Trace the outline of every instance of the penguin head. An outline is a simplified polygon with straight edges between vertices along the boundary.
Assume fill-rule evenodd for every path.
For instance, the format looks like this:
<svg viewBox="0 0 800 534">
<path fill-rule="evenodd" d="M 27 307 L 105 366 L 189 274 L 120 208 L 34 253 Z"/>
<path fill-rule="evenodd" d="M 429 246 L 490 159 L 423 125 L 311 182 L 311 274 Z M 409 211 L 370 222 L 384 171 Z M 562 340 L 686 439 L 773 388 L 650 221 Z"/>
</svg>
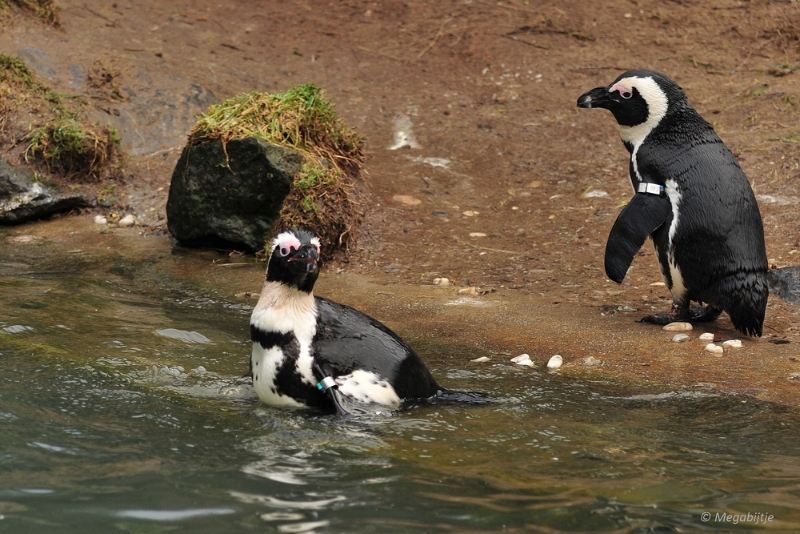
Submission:
<svg viewBox="0 0 800 534">
<path fill-rule="evenodd" d="M 318 237 L 308 231 L 297 229 L 293 229 L 279 234 L 273 242 L 272 251 L 268 261 L 266 278 L 268 282 L 278 282 L 308 293 L 312 291 L 322 265 L 320 257 L 320 242 Z"/>
<path fill-rule="evenodd" d="M 661 73 L 648 70 L 631 70 L 620 75 L 608 86 L 595 88 L 581 95 L 576 103 L 580 108 L 606 108 L 613 114 L 618 124 L 621 138 L 627 143 L 641 142 L 662 120 L 671 111 L 688 105 L 685 94 L 676 83 Z"/>
</svg>

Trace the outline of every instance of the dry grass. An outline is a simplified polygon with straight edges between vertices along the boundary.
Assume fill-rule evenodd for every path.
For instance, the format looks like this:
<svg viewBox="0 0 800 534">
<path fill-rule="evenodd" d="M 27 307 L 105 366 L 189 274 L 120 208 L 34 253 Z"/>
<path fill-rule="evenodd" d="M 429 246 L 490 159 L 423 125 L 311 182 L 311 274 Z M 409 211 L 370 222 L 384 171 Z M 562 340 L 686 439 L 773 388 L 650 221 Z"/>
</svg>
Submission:
<svg viewBox="0 0 800 534">
<path fill-rule="evenodd" d="M 12 8 L 22 13 L 32 15 L 37 18 L 50 25 L 56 27 L 60 25 L 58 16 L 59 8 L 54 4 L 53 0 L 0 0 L 0 23 L 4 19 L 8 19 Z"/>
<path fill-rule="evenodd" d="M 63 98 L 38 81 L 32 73 L 19 58 L 0 54 L 0 143 L 9 146 L 7 152 L 19 145 L 25 160 L 39 169 L 66 179 L 82 181 L 96 181 L 104 177 L 113 177 L 120 173 L 122 161 L 119 138 L 114 130 L 82 122 L 79 110 L 71 108 Z"/>
</svg>

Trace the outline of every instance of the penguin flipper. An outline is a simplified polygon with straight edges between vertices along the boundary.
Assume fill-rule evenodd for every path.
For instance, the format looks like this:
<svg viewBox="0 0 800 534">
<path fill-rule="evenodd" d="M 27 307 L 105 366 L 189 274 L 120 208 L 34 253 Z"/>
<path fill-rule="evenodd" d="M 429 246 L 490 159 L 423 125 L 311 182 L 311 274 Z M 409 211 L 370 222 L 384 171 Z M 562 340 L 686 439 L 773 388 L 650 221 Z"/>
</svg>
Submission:
<svg viewBox="0 0 800 534">
<path fill-rule="evenodd" d="M 635 194 L 627 206 L 623 209 L 613 226 L 606 245 L 605 254 L 605 268 L 607 276 L 612 280 L 619 283 L 623 281 L 632 262 L 634 257 L 649 236 L 657 229 L 666 222 L 671 213 L 671 204 L 668 198 L 650 194 Z"/>
</svg>

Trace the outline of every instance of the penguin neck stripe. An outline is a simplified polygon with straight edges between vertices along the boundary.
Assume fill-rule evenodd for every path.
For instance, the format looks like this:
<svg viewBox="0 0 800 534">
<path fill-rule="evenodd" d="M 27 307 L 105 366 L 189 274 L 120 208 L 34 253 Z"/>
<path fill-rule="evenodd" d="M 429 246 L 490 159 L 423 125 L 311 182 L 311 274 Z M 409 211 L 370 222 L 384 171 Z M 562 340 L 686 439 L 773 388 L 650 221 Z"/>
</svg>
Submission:
<svg viewBox="0 0 800 534">
<path fill-rule="evenodd" d="M 630 143 L 637 148 L 649 134 L 660 122 L 666 114 L 668 107 L 668 100 L 667 96 L 658 84 L 652 77 L 642 78 L 630 77 L 618 81 L 616 84 L 637 89 L 648 105 L 648 116 L 645 122 L 632 126 L 627 126 L 619 125 L 620 136 L 624 142 Z"/>
</svg>

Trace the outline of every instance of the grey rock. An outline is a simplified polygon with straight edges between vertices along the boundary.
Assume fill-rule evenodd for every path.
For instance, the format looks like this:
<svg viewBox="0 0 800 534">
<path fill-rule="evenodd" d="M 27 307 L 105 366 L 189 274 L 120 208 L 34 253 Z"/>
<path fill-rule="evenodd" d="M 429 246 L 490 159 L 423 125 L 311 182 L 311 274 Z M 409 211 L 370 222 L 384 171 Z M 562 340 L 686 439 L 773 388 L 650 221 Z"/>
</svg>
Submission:
<svg viewBox="0 0 800 534">
<path fill-rule="evenodd" d="M 203 246 L 257 250 L 263 246 L 279 213 L 295 176 L 300 170 L 304 156 L 297 151 L 265 143 L 255 138 L 229 141 L 225 150 L 220 141 L 207 141 L 193 146 L 187 145 L 183 150 L 172 177 L 167 206 L 168 227 L 171 234 L 183 244 L 190 246 Z"/>
<path fill-rule="evenodd" d="M 5 159 L 0 156 L 0 224 L 17 224 L 30 220 L 42 218 L 55 213 L 66 211 L 76 208 L 92 205 L 94 199 L 73 193 L 63 193 L 55 186 L 47 186 L 35 180 L 32 172 L 26 167 L 15 168 L 9 165 Z"/>
<path fill-rule="evenodd" d="M 800 305 L 800 266 L 793 266 L 791 267 L 780 268 L 768 270 L 767 279 L 770 293 L 777 295 L 787 302 L 796 305 Z"/>
<path fill-rule="evenodd" d="M 39 76 L 46 78 L 52 79 L 56 78 L 57 74 L 53 64 L 53 58 L 46 52 L 40 49 L 32 47 L 26 47 L 19 51 L 17 55 L 23 62 Z"/>
</svg>

